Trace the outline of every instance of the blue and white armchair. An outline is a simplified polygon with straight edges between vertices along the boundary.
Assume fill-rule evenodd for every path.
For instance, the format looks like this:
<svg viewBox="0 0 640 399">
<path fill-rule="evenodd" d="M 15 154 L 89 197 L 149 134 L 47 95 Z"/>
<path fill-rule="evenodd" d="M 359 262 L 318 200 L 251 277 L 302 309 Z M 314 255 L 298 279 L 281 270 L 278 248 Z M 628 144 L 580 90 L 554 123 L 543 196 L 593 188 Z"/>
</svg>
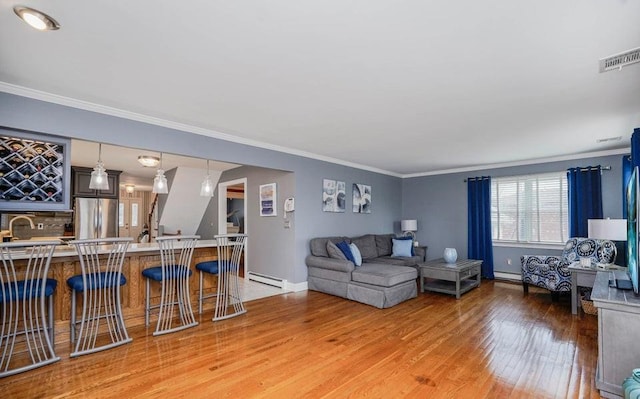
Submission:
<svg viewBox="0 0 640 399">
<path fill-rule="evenodd" d="M 568 266 L 575 262 L 579 262 L 581 258 L 591 258 L 591 264 L 602 263 L 606 264 L 615 262 L 616 253 L 616 249 L 615 245 L 612 241 L 600 239 L 582 238 L 571 238 L 566 242 L 561 256 L 524 255 L 521 257 L 522 275 L 522 280 L 524 292 L 527 295 L 529 284 L 547 289 L 554 293 L 571 290 L 571 275 Z"/>
</svg>

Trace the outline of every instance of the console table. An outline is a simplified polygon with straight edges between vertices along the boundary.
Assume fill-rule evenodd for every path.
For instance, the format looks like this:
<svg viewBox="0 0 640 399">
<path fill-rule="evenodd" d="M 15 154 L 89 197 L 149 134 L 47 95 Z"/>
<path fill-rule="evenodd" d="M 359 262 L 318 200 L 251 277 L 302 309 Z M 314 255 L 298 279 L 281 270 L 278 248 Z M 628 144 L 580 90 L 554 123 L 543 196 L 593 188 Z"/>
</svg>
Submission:
<svg viewBox="0 0 640 399">
<path fill-rule="evenodd" d="M 596 376 L 596 386 L 600 391 L 600 395 L 605 398 L 619 398 L 623 397 L 622 382 L 630 375 L 634 368 L 640 367 L 640 348 L 638 336 L 640 329 L 640 297 L 636 297 L 632 291 L 624 291 L 609 287 L 609 280 L 616 278 L 628 278 L 625 271 L 598 271 L 595 280 L 591 297 L 598 311 L 598 358 Z"/>
<path fill-rule="evenodd" d="M 425 292 L 425 290 L 455 295 L 457 300 L 464 293 L 480 285 L 482 260 L 468 259 L 459 260 L 453 264 L 449 264 L 441 258 L 418 264 L 420 271 L 420 280 L 421 292 Z"/>
</svg>

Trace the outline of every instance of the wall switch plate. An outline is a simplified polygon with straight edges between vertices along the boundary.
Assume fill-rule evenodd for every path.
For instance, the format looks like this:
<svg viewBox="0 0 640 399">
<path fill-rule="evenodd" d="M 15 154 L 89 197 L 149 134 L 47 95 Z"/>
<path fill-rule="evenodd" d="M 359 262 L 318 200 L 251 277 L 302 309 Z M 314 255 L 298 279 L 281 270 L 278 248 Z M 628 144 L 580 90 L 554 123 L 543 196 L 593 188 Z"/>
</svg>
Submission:
<svg viewBox="0 0 640 399">
<path fill-rule="evenodd" d="M 507 265 L 511 265 L 512 263 L 512 259 L 511 258 L 507 258 Z"/>
<path fill-rule="evenodd" d="M 287 229 L 291 227 L 290 222 L 290 220 L 285 220 L 284 224 L 284 228 Z"/>
</svg>

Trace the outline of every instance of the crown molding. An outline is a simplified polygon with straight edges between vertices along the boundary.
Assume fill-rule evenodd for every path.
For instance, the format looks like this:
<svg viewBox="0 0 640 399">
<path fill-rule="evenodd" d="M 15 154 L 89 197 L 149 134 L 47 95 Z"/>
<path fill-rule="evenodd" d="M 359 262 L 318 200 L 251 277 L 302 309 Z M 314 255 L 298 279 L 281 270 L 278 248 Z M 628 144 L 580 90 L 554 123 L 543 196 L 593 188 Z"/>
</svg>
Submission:
<svg viewBox="0 0 640 399">
<path fill-rule="evenodd" d="M 244 138 L 213 130 L 154 117 L 120 109 L 41 91 L 0 81 L 0 91 L 15 95 L 74 108 L 121 118 L 191 133 L 210 137 L 226 141 L 303 157 L 368 171 L 395 177 L 402 177 L 401 174 L 373 167 L 313 153 Z"/>
<path fill-rule="evenodd" d="M 461 168 L 450 169 L 421 173 L 405 174 L 400 177 L 404 178 L 411 178 L 438 175 L 467 172 L 482 170 L 511 167 L 554 162 L 598 157 L 625 154 L 630 154 L 630 147 L 623 148 L 584 153 L 563 155 L 554 157 L 540 158 L 518 161 L 483 165 Z"/>
<path fill-rule="evenodd" d="M 630 153 L 630 147 L 618 149 L 534 159 L 502 163 L 479 165 L 461 168 L 446 169 L 419 173 L 402 174 L 313 153 L 244 138 L 221 132 L 132 112 L 46 92 L 0 81 L 0 91 L 15 95 L 74 108 L 121 118 L 214 138 L 235 143 L 274 151 L 372 172 L 402 178 L 412 178 L 491 169 L 587 158 Z"/>
</svg>

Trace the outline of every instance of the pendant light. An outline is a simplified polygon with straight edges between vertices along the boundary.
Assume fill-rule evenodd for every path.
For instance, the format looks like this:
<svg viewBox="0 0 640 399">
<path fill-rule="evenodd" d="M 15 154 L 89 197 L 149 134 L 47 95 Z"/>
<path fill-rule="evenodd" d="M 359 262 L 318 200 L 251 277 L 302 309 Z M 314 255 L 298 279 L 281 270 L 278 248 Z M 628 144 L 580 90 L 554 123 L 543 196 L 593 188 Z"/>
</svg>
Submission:
<svg viewBox="0 0 640 399">
<path fill-rule="evenodd" d="M 200 196 L 208 197 L 212 197 L 214 193 L 212 181 L 211 182 L 209 171 L 209 160 L 207 160 L 207 173 L 206 177 L 202 183 L 201 185 Z"/>
<path fill-rule="evenodd" d="M 167 180 L 164 174 L 164 170 L 162 168 L 162 153 L 160 153 L 160 167 L 157 171 L 157 173 L 154 179 L 153 187 L 152 192 L 159 194 L 168 194 L 168 187 Z"/>
<path fill-rule="evenodd" d="M 99 154 L 98 161 L 94 169 L 91 173 L 89 188 L 99 190 L 109 190 L 108 175 L 105 170 L 101 158 L 101 142 L 99 145 Z"/>
</svg>

